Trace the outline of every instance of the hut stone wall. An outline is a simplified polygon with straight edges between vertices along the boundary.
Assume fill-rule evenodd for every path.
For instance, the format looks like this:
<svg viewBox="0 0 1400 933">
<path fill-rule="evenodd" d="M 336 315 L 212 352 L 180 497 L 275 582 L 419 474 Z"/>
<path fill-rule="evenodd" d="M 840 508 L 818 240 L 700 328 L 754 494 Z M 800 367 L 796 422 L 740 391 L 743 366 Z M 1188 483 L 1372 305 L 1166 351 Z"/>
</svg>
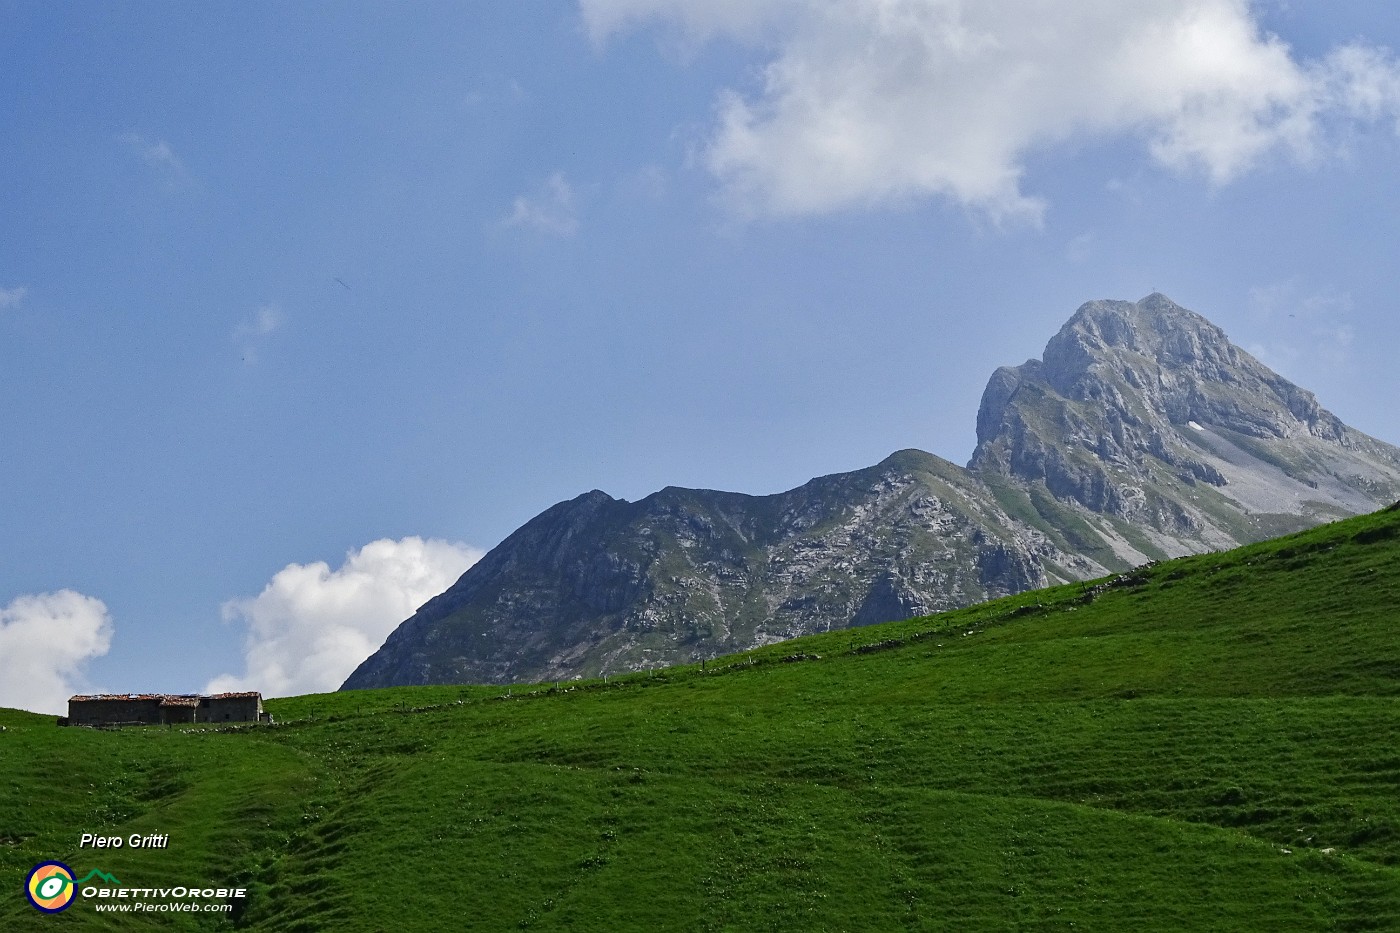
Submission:
<svg viewBox="0 0 1400 933">
<path fill-rule="evenodd" d="M 158 724 L 163 723 L 161 705 L 163 697 L 151 695 L 130 696 L 73 697 L 69 702 L 69 722 L 75 725 L 141 724 Z"/>
<path fill-rule="evenodd" d="M 241 693 L 201 697 L 196 718 L 198 722 L 257 722 L 263 718 L 263 713 L 260 693 Z"/>
<path fill-rule="evenodd" d="M 207 695 L 181 695 L 147 694 L 76 696 L 69 699 L 69 716 L 59 724 L 95 726 L 249 722 L 269 721 L 270 717 L 262 709 L 261 694 L 254 692 Z"/>
</svg>

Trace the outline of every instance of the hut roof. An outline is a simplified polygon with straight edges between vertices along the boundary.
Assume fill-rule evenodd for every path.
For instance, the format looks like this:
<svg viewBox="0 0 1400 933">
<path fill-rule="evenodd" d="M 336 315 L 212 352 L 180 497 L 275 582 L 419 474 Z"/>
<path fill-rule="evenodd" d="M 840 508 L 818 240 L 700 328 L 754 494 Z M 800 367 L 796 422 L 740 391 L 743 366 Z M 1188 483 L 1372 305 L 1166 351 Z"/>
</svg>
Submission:
<svg viewBox="0 0 1400 933">
<path fill-rule="evenodd" d="M 261 693 L 254 691 L 230 692 L 208 695 L 200 694 L 183 694 L 179 695 L 150 693 L 80 695 L 70 696 L 70 702 L 130 701 L 158 701 L 165 705 L 178 706 L 197 705 L 199 701 L 207 699 L 261 699 Z"/>
<path fill-rule="evenodd" d="M 166 697 L 162 694 L 101 694 L 97 695 L 76 695 L 70 698 L 70 702 L 88 702 L 134 700 L 153 700 L 160 701 Z"/>
</svg>

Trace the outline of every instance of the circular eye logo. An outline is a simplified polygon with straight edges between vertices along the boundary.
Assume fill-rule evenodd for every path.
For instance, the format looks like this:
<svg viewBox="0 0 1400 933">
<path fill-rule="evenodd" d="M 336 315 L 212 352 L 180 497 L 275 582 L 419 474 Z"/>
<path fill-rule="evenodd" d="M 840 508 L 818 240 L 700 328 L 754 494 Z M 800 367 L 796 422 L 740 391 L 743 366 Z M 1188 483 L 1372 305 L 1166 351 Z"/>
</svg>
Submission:
<svg viewBox="0 0 1400 933">
<path fill-rule="evenodd" d="M 58 913 L 70 906 L 75 896 L 75 886 L 72 870 L 62 862 L 50 861 L 38 864 L 30 872 L 26 880 L 26 893 L 30 902 L 37 910 L 47 913 Z"/>
</svg>

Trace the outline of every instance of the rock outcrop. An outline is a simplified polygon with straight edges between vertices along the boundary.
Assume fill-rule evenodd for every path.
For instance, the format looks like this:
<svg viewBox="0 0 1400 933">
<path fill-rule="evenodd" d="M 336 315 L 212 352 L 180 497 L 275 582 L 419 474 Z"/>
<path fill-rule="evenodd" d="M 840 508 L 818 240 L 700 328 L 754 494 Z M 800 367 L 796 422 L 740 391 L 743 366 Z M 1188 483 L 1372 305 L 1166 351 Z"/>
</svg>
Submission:
<svg viewBox="0 0 1400 933">
<path fill-rule="evenodd" d="M 1130 562 L 1230 546 L 1376 508 L 1400 490 L 1400 451 L 1347 427 L 1306 391 L 1279 376 L 1229 341 L 1218 327 L 1156 293 L 1139 302 L 1097 301 L 1083 305 L 1047 346 L 1042 360 L 999 369 L 986 388 L 978 416 L 978 444 L 969 468 L 989 483 L 1028 489 L 1043 487 L 1056 501 L 1083 513 L 1120 560 Z M 1042 514 L 1037 526 L 1060 524 L 1054 514 Z"/>
<path fill-rule="evenodd" d="M 1062 551 L 1042 532 L 1006 514 L 988 488 L 958 466 L 921 451 L 907 449 L 866 470 L 819 478 L 788 492 L 763 497 L 670 487 L 632 504 L 594 491 L 551 508 L 522 527 L 467 572 L 456 585 L 424 606 L 348 679 L 346 686 L 558 679 L 694 660 L 814 632 L 926 614 L 1046 584 L 1104 573 L 1102 565 Z"/>
<path fill-rule="evenodd" d="M 669 487 L 633 504 L 595 491 L 552 507 L 519 529 L 394 632 L 346 681 L 345 688 L 411 684 L 534 681 L 626 671 L 698 659 L 805 634 L 926 614 L 1057 582 L 1086 579 L 1152 559 L 1226 547 L 1379 507 L 1400 497 L 1400 450 L 1347 427 L 1313 398 L 1236 347 L 1212 323 L 1155 293 L 1140 302 L 1098 301 L 1083 305 L 1047 346 L 1042 360 L 996 370 L 988 384 L 977 417 L 978 446 L 967 469 L 918 450 L 901 450 L 873 468 L 815 479 L 797 489 L 765 497 Z"/>
</svg>

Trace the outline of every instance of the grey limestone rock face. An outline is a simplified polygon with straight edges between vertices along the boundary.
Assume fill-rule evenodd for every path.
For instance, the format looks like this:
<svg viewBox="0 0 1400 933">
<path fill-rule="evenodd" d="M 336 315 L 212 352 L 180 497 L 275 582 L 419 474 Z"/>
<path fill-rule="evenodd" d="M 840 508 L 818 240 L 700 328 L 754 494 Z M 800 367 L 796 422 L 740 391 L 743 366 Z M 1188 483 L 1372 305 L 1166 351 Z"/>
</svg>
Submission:
<svg viewBox="0 0 1400 933">
<path fill-rule="evenodd" d="M 1042 359 L 995 370 L 977 413 L 977 447 L 967 469 L 918 450 L 899 451 L 872 468 L 822 477 L 787 492 L 766 497 L 669 487 L 638 502 L 620 501 L 596 490 L 550 508 L 523 526 L 404 623 L 346 680 L 345 688 L 437 683 L 501 683 L 592 676 L 685 662 L 806 634 L 933 613 L 1049 584 L 1095 577 L 1153 559 L 1226 547 L 1379 507 L 1400 498 L 1400 450 L 1347 427 L 1313 398 L 1233 345 L 1217 326 L 1156 293 L 1138 302 L 1096 301 L 1083 305 L 1048 343 Z"/>
<path fill-rule="evenodd" d="M 986 478 L 997 475 L 1012 483 L 1041 487 L 1095 525 L 1102 517 L 1130 525 L 1135 533 L 1118 526 L 1108 537 L 1144 538 L 1165 555 L 1228 546 L 1374 508 L 1400 487 L 1400 450 L 1348 428 L 1305 390 L 1279 376 L 1229 341 L 1222 329 L 1156 293 L 1139 302 L 1097 301 L 1085 304 L 1048 343 L 1042 361 L 999 370 L 987 387 L 978 416 L 978 445 L 969 468 Z M 1116 543 L 1115 548 L 1125 560 L 1151 551 Z"/>
<path fill-rule="evenodd" d="M 618 672 L 693 660 L 816 632 L 931 613 L 1058 580 L 1103 573 L 1102 566 L 1061 552 L 1043 533 L 1011 517 L 996 504 L 994 495 L 961 467 L 912 449 L 865 470 L 819 478 L 786 493 L 762 497 L 670 487 L 633 504 L 595 492 L 553 507 L 511 535 L 442 595 L 426 604 L 345 682 L 346 688 L 401 684 L 536 681 Z M 1043 567 L 1047 559 L 1062 569 L 1053 578 Z"/>
</svg>

